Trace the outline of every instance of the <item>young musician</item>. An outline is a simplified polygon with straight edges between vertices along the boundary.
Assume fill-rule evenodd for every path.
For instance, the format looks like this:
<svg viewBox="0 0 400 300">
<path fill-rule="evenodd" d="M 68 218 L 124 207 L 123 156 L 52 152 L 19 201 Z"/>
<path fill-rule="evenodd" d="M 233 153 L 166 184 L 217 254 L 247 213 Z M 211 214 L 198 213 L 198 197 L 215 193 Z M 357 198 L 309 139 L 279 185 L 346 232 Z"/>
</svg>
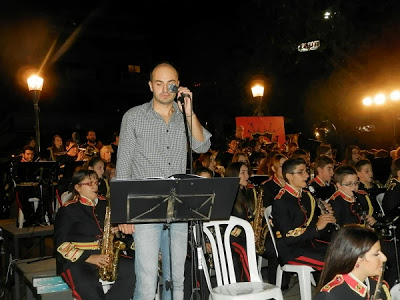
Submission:
<svg viewBox="0 0 400 300">
<path fill-rule="evenodd" d="M 282 154 L 275 154 L 270 160 L 268 164 L 268 171 L 269 179 L 261 184 L 263 191 L 263 198 L 264 208 L 272 204 L 276 196 L 279 192 L 285 185 L 285 180 L 282 174 L 282 168 L 283 164 L 288 158 Z"/>
<path fill-rule="evenodd" d="M 272 205 L 272 214 L 274 229 L 277 240 L 277 244 L 279 255 L 280 264 L 297 264 L 308 265 L 319 271 L 322 269 L 325 252 L 323 250 L 314 248 L 312 244 L 313 240 L 319 238 L 321 230 L 324 230 L 327 225 L 336 221 L 332 213 L 321 212 L 319 218 L 317 211 L 319 209 L 315 200 L 309 192 L 303 189 L 307 187 L 307 180 L 309 176 L 306 170 L 306 162 L 302 158 L 297 159 L 290 159 L 284 162 L 282 169 L 283 176 L 286 181 L 284 188 L 280 191 Z M 327 210 L 331 207 L 327 206 Z"/>
<path fill-rule="evenodd" d="M 101 254 L 101 239 L 103 235 L 105 212 L 108 200 L 98 195 L 98 177 L 95 171 L 89 170 L 79 170 L 72 176 L 73 198 L 58 210 L 55 221 L 55 239 L 57 274 L 61 274 L 64 280 L 70 287 L 75 299 L 104 299 L 129 300 L 133 294 L 135 282 L 133 270 L 134 266 L 133 259 L 120 255 L 119 260 L 117 278 L 108 292 L 104 294 L 99 278 L 99 268 L 111 263 L 107 254 Z M 112 230 L 112 234 L 116 233 L 119 229 L 115 226 Z"/>
<path fill-rule="evenodd" d="M 378 235 L 373 230 L 357 225 L 349 225 L 340 229 L 336 237 L 330 245 L 325 259 L 325 263 L 317 289 L 318 292 L 314 300 L 371 299 L 380 299 L 384 300 L 391 299 L 389 289 L 389 287 L 386 282 L 381 282 L 384 265 L 387 259 L 382 252 Z"/>
<path fill-rule="evenodd" d="M 333 159 L 325 155 L 321 155 L 315 160 L 314 164 L 315 174 L 315 178 L 310 181 L 308 184 L 314 188 L 315 192 L 314 196 L 323 200 L 329 199 L 335 192 L 336 188 L 332 180 L 334 173 L 334 165 L 335 163 Z"/>
</svg>

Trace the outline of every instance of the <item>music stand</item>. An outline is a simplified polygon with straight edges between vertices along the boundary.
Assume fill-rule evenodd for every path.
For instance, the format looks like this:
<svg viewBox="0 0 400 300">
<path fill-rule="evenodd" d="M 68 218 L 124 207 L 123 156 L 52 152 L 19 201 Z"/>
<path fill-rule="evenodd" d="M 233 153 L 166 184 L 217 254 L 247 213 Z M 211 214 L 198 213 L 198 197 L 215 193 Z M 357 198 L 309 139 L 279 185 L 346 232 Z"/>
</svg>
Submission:
<svg viewBox="0 0 400 300">
<path fill-rule="evenodd" d="M 221 178 L 203 178 L 195 175 L 187 176 L 183 178 L 156 179 L 136 180 L 112 180 L 110 184 L 111 200 L 111 219 L 112 223 L 166 223 L 166 229 L 170 230 L 170 223 L 175 222 L 182 222 L 195 221 L 199 222 L 215 220 L 226 220 L 230 218 L 232 209 L 236 196 L 239 185 L 239 177 Z M 191 258 L 200 265 L 197 268 L 201 269 L 201 263 L 199 257 L 194 257 L 201 254 L 194 251 L 195 255 Z M 200 241 L 204 241 L 201 233 L 201 237 L 197 236 L 196 248 L 201 247 Z M 171 240 L 169 231 L 169 247 L 171 255 Z M 172 274 L 172 261 L 170 256 L 170 274 Z M 170 285 L 172 296 L 173 298 L 173 287 Z M 199 224 L 196 228 L 202 228 Z M 167 286 L 168 291 L 168 282 L 166 282 Z"/>
<path fill-rule="evenodd" d="M 45 219 L 44 203 L 43 190 L 43 186 L 51 186 L 52 193 L 52 199 L 55 199 L 54 185 L 57 184 L 58 180 L 59 164 L 53 161 L 40 161 L 36 162 L 18 162 L 14 178 L 18 186 L 38 186 L 40 191 L 39 195 L 40 215 L 40 224 L 44 224 L 48 222 Z M 52 218 L 49 206 L 47 202 L 46 209 L 50 220 Z"/>
</svg>

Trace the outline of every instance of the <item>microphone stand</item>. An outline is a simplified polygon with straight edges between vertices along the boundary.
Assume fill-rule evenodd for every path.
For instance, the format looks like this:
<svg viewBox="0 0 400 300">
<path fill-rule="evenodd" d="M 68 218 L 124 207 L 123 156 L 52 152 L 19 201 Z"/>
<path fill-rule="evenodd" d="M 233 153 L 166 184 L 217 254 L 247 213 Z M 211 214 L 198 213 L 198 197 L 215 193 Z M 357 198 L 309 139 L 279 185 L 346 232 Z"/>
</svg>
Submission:
<svg viewBox="0 0 400 300">
<path fill-rule="evenodd" d="M 198 275 L 201 275 L 202 267 L 201 255 L 202 251 L 202 245 L 201 241 L 203 241 L 202 228 L 202 221 L 191 221 L 189 231 L 191 235 L 190 242 L 191 251 L 192 267 L 191 274 L 192 272 L 192 293 L 190 299 L 193 300 L 198 300 L 202 299 L 201 290 L 201 286 L 200 281 Z M 178 99 L 182 106 L 182 112 L 184 120 L 185 129 L 187 140 L 188 157 L 189 169 L 189 174 L 193 174 L 193 159 L 191 143 L 191 135 L 189 135 L 188 121 L 186 116 L 184 103 L 184 99 Z M 193 114 L 193 108 L 191 113 Z"/>
</svg>

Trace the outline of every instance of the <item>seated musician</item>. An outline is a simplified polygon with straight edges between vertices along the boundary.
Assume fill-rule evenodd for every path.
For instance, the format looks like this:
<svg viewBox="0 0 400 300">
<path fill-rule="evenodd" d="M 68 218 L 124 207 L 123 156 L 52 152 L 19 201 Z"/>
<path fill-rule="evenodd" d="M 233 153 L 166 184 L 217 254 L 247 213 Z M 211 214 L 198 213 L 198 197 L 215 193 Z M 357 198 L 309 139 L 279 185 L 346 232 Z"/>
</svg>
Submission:
<svg viewBox="0 0 400 300">
<path fill-rule="evenodd" d="M 334 173 L 334 165 L 335 163 L 333 159 L 324 155 L 320 155 L 314 162 L 314 166 L 315 178 L 310 181 L 308 185 L 312 186 L 315 191 L 313 196 L 323 200 L 329 199 L 335 192 L 336 188 L 332 180 Z"/>
<path fill-rule="evenodd" d="M 359 181 L 356 170 L 355 168 L 349 165 L 342 165 L 334 170 L 334 178 L 336 186 L 338 190 L 332 195 L 329 202 L 331 205 L 338 225 L 353 224 L 362 224 L 372 226 L 376 223 L 376 219 L 373 216 L 373 207 L 367 192 L 358 189 Z"/>
<path fill-rule="evenodd" d="M 325 259 L 325 263 L 317 289 L 315 300 L 356 299 L 378 299 L 387 300 L 391 299 L 388 283 L 380 281 L 384 268 L 384 264 L 387 260 L 386 256 L 382 253 L 379 237 L 373 230 L 357 225 L 350 225 L 341 228 L 329 248 Z"/>
<path fill-rule="evenodd" d="M 400 215 L 400 157 L 399 159 L 394 160 L 391 166 L 391 176 L 392 178 L 388 186 L 382 201 L 382 206 L 385 214 L 391 216 L 389 217 L 394 217 Z"/>
<path fill-rule="evenodd" d="M 49 151 L 49 160 L 52 161 L 57 161 L 57 157 L 61 155 L 65 154 L 65 150 L 63 145 L 63 141 L 60 135 L 54 135 L 52 141 L 52 145 L 46 149 Z"/>
<path fill-rule="evenodd" d="M 374 210 L 367 192 L 358 189 L 359 182 L 355 168 L 348 165 L 343 165 L 335 169 L 334 177 L 338 190 L 331 198 L 329 202 L 333 209 L 337 222 L 341 227 L 350 224 L 357 224 L 372 228 L 376 231 L 382 231 L 382 224 L 386 220 L 375 215 L 374 214 Z M 384 278 L 390 285 L 394 284 L 396 277 L 396 268 L 394 263 L 396 259 L 394 247 L 392 239 L 384 239 L 382 245 L 383 251 L 388 258 L 387 270 L 385 271 Z"/>
<path fill-rule="evenodd" d="M 89 170 L 79 170 L 72 176 L 73 198 L 58 210 L 55 221 L 55 239 L 57 274 L 61 274 L 64 280 L 70 287 L 75 298 L 84 300 L 89 299 L 106 299 L 129 300 L 133 294 L 135 281 L 134 272 L 134 259 L 120 254 L 119 259 L 117 277 L 110 290 L 105 294 L 99 281 L 99 268 L 104 268 L 112 263 L 107 254 L 101 254 L 101 239 L 104 233 L 105 213 L 108 202 L 105 198 L 98 196 L 98 177 L 95 171 Z M 118 227 L 111 227 L 111 235 L 117 233 Z"/>
<path fill-rule="evenodd" d="M 378 194 L 386 192 L 385 190 L 379 182 L 374 181 L 374 175 L 371 162 L 367 159 L 363 159 L 355 163 L 355 167 L 360 183 L 357 190 L 362 190 L 367 192 L 369 196 L 375 212 L 377 214 L 382 214 L 381 208 L 376 198 Z"/>
<path fill-rule="evenodd" d="M 261 184 L 263 191 L 263 203 L 265 207 L 272 205 L 275 197 L 279 192 L 285 185 L 285 180 L 282 174 L 282 167 L 283 163 L 287 160 L 287 157 L 282 154 L 275 154 L 270 160 L 268 164 L 268 171 L 269 179 Z"/>
<path fill-rule="evenodd" d="M 285 187 L 280 191 L 272 205 L 272 211 L 271 215 L 275 234 L 277 238 L 277 246 L 279 254 L 279 261 L 281 265 L 286 264 L 300 264 L 310 266 L 319 271 L 323 268 L 323 261 L 325 253 L 322 248 L 314 248 L 312 241 L 320 237 L 320 231 L 324 230 L 329 223 L 335 223 L 335 219 L 331 212 L 327 213 L 323 212 L 319 215 L 319 209 L 315 201 L 310 192 L 303 189 L 307 187 L 307 180 L 309 176 L 306 170 L 306 162 L 302 158 L 297 159 L 290 159 L 284 162 L 282 169 L 283 176 L 286 181 Z M 328 204 L 326 208 L 328 212 L 330 208 Z"/>
</svg>

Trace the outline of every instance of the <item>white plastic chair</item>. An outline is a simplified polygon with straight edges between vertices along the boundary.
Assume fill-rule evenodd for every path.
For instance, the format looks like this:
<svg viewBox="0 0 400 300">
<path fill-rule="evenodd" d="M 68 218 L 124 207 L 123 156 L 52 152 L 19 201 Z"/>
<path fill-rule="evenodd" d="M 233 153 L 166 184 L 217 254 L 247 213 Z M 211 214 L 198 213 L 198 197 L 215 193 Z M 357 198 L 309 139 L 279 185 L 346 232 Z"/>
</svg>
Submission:
<svg viewBox="0 0 400 300">
<path fill-rule="evenodd" d="M 276 285 L 281 288 L 283 272 L 293 272 L 298 274 L 299 285 L 300 289 L 300 296 L 301 300 L 311 300 L 312 298 L 311 284 L 316 285 L 314 278 L 312 274 L 315 270 L 309 266 L 303 265 L 295 265 L 285 264 L 283 267 L 278 264 L 276 276 Z M 265 210 L 265 215 L 266 221 L 268 225 L 269 230 L 277 257 L 279 257 L 274 234 L 272 227 L 269 221 L 272 210 L 272 206 L 270 204 Z"/>
<path fill-rule="evenodd" d="M 268 299 L 273 298 L 279 300 L 283 300 L 282 290 L 274 285 L 262 282 L 259 276 L 257 268 L 254 234 L 251 224 L 245 220 L 232 216 L 229 220 L 219 221 L 212 221 L 203 223 L 203 232 L 208 238 L 211 244 L 217 284 L 216 288 L 211 287 L 210 279 L 204 254 L 202 256 L 202 263 L 207 284 L 210 291 L 210 299 L 218 300 L 229 299 L 244 299 L 248 300 L 255 299 Z M 236 282 L 234 267 L 232 257 L 232 253 L 230 241 L 231 232 L 235 226 L 242 227 L 245 232 L 246 238 L 247 252 L 250 278 L 250 282 Z M 221 232 L 221 226 L 227 228 Z M 213 228 L 212 232 L 209 228 Z"/>
</svg>

